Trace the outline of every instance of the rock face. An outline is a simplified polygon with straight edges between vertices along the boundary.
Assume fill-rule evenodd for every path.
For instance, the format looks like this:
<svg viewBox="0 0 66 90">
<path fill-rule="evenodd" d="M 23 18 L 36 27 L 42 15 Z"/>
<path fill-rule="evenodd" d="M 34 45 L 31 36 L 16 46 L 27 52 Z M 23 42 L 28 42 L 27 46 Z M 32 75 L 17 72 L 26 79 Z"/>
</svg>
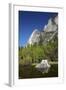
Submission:
<svg viewBox="0 0 66 90">
<path fill-rule="evenodd" d="M 36 28 L 31 35 L 28 41 L 28 44 L 32 45 L 30 44 L 34 45 L 32 44 L 37 43 L 38 44 L 40 40 L 39 36 L 40 38 L 40 33 Z"/>
<path fill-rule="evenodd" d="M 43 73 L 47 73 L 50 67 L 49 63 L 48 65 L 48 60 L 42 60 L 41 63 L 36 65 L 35 68 Z"/>
<path fill-rule="evenodd" d="M 58 16 L 54 17 L 56 18 L 51 18 L 48 20 L 48 24 L 44 26 L 44 28 L 40 33 L 39 30 L 35 29 L 31 35 L 29 39 L 27 44 L 31 45 L 35 44 L 39 44 L 40 43 L 45 44 L 49 41 L 53 39 L 54 36 L 58 36 Z"/>
</svg>

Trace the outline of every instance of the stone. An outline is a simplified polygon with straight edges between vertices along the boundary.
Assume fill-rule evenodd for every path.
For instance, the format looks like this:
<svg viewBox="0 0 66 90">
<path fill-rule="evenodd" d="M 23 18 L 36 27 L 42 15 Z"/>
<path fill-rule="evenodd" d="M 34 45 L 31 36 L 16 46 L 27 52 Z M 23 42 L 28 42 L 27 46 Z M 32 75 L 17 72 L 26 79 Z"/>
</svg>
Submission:
<svg viewBox="0 0 66 90">
<path fill-rule="evenodd" d="M 49 67 L 50 69 L 50 63 L 49 65 L 48 60 L 42 60 L 41 63 L 37 64 L 35 67 L 37 70 L 42 72 L 43 73 L 48 73 Z"/>
</svg>

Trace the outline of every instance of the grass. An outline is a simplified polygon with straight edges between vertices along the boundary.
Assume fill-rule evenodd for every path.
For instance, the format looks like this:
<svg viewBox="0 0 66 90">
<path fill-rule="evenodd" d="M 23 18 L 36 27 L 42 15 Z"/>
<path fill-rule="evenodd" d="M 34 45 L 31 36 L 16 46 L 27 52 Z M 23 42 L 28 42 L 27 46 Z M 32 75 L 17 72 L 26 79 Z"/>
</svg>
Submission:
<svg viewBox="0 0 66 90">
<path fill-rule="evenodd" d="M 58 64 L 58 61 L 50 61 L 49 64 L 51 65 Z M 40 63 L 33 63 L 30 65 L 34 66 Z M 23 65 L 22 61 L 21 63 L 20 61 L 19 64 Z"/>
<path fill-rule="evenodd" d="M 49 63 L 50 65 L 57 64 L 59 63 L 56 61 L 50 61 Z M 32 63 L 32 66 L 34 66 L 38 64 L 39 63 Z"/>
<path fill-rule="evenodd" d="M 59 63 L 56 61 L 50 61 L 49 63 L 50 65 L 57 64 Z"/>
</svg>

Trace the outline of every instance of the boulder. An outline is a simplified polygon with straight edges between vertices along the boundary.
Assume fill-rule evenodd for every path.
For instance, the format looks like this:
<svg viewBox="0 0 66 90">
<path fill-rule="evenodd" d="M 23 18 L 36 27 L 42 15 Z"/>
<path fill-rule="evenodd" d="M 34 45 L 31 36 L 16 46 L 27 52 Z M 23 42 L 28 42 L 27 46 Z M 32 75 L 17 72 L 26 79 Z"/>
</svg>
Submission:
<svg viewBox="0 0 66 90">
<path fill-rule="evenodd" d="M 49 65 L 48 60 L 42 60 L 40 63 L 35 66 L 35 68 L 43 73 L 47 73 L 50 67 L 50 63 Z"/>
</svg>

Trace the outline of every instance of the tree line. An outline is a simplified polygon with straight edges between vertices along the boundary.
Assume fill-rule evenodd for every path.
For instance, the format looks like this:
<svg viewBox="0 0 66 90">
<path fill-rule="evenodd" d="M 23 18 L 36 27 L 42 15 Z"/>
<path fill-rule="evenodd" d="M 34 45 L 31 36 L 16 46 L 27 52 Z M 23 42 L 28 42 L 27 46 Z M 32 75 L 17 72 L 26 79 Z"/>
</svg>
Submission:
<svg viewBox="0 0 66 90">
<path fill-rule="evenodd" d="M 19 63 L 22 64 L 29 64 L 36 63 L 40 63 L 42 59 L 47 59 L 49 61 L 58 61 L 58 39 L 56 35 L 53 39 L 46 44 L 41 44 L 43 43 L 36 44 L 36 43 L 33 45 L 29 45 L 26 47 L 19 47 Z"/>
</svg>

